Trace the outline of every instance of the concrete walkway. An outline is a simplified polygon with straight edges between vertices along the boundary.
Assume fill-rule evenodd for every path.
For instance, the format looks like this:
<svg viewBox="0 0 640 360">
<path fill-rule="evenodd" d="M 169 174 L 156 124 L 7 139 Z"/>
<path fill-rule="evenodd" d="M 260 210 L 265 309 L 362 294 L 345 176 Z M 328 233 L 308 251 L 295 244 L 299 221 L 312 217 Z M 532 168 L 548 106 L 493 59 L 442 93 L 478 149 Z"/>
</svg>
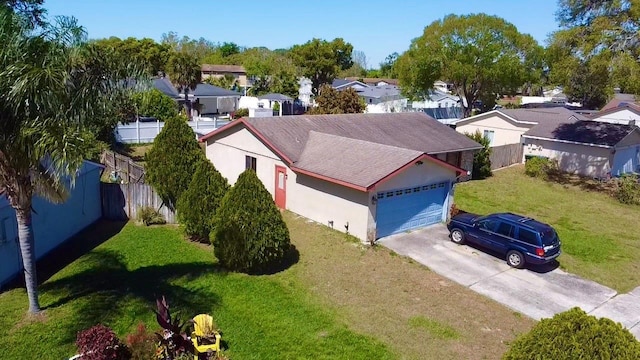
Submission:
<svg viewBox="0 0 640 360">
<path fill-rule="evenodd" d="M 595 316 L 609 318 L 626 326 L 640 340 L 640 287 L 627 294 L 618 294 L 615 290 L 558 269 L 512 269 L 503 260 L 468 245 L 460 246 L 453 243 L 448 239 L 448 231 L 444 225 L 440 224 L 409 233 L 399 234 L 384 238 L 379 243 L 401 255 L 409 256 L 439 274 L 537 320 L 547 318 L 576 306 Z"/>
</svg>

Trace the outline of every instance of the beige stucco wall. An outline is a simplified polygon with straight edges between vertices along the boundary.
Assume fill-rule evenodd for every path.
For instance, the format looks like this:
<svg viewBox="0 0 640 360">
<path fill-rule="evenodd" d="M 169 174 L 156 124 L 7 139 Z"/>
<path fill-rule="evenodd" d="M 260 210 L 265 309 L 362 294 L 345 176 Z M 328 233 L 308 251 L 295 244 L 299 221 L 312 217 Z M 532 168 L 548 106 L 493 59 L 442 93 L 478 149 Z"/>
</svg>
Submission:
<svg viewBox="0 0 640 360">
<path fill-rule="evenodd" d="M 640 116 L 633 112 L 627 109 L 622 109 L 612 113 L 594 117 L 594 120 L 598 121 L 619 124 L 629 124 L 630 121 L 635 121 L 640 122 Z"/>
<path fill-rule="evenodd" d="M 528 130 L 533 125 L 519 125 L 504 119 L 497 115 L 492 115 L 485 118 L 478 118 L 466 124 L 464 120 L 456 126 L 456 131 L 463 133 L 474 133 L 479 130 L 481 134 L 486 130 L 494 130 L 494 137 L 491 146 L 497 146 L 520 143 L 522 134 Z"/>
<path fill-rule="evenodd" d="M 345 224 L 349 224 L 348 233 L 366 242 L 369 221 L 368 194 L 345 187 L 303 175 L 299 175 L 290 170 L 283 161 L 245 128 L 239 126 L 207 140 L 206 156 L 216 167 L 221 174 L 228 179 L 230 184 L 234 184 L 239 176 L 245 169 L 245 155 L 256 157 L 257 175 L 274 198 L 275 190 L 275 165 L 287 167 L 286 192 L 286 209 L 320 223 L 329 226 L 329 222 L 333 220 L 333 228 L 342 232 L 346 232 Z"/>
<path fill-rule="evenodd" d="M 611 163 L 610 159 L 612 159 L 611 149 L 591 146 L 557 142 L 537 139 L 524 138 L 525 142 L 523 155 L 542 156 L 557 160 L 561 170 L 571 173 L 594 177 L 604 177 L 611 169 Z"/>
<path fill-rule="evenodd" d="M 247 74 L 229 73 L 229 74 L 233 75 L 236 80 L 238 81 L 238 85 L 242 87 L 246 87 L 248 85 Z M 202 80 L 204 80 L 208 78 L 223 78 L 226 74 L 218 73 L 202 72 L 201 75 Z"/>
</svg>

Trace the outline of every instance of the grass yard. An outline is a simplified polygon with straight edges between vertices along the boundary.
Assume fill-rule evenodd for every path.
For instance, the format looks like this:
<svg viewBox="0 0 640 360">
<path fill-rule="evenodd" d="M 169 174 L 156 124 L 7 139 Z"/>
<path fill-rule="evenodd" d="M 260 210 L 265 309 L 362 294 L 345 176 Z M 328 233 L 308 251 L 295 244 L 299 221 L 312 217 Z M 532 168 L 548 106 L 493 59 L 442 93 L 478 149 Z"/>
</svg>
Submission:
<svg viewBox="0 0 640 360">
<path fill-rule="evenodd" d="M 495 359 L 505 352 L 509 341 L 532 326 L 534 322 L 494 302 L 453 283 L 406 259 L 381 248 L 368 249 L 327 228 L 286 213 L 292 239 L 300 255 L 298 263 L 284 271 L 270 276 L 251 276 L 226 272 L 218 268 L 211 247 L 185 242 L 176 227 L 140 227 L 130 223 L 121 228 L 115 223 L 103 223 L 79 237 L 73 249 L 89 248 L 102 237 L 109 239 L 56 273 L 40 286 L 44 314 L 35 318 L 25 316 L 27 301 L 24 289 L 16 289 L 0 294 L 0 359 L 62 359 L 74 354 L 76 332 L 100 322 L 110 326 L 121 336 L 133 331 L 141 320 L 152 330 L 157 329 L 151 309 L 155 295 L 166 294 L 171 306 L 185 317 L 204 312 L 211 313 L 222 331 L 232 359 L 471 359 Z M 42 273 L 46 275 L 50 266 L 45 262 Z"/>
<path fill-rule="evenodd" d="M 483 214 L 497 212 L 513 212 L 529 216 L 548 223 L 555 227 L 562 241 L 563 254 L 559 258 L 560 266 L 570 272 L 591 279 L 622 292 L 626 292 L 640 285 L 640 207 L 622 204 L 607 194 L 584 190 L 578 185 L 554 183 L 525 176 L 523 165 L 494 172 L 494 177 L 481 181 L 474 181 L 457 185 L 455 197 L 457 205 L 463 210 Z"/>
</svg>

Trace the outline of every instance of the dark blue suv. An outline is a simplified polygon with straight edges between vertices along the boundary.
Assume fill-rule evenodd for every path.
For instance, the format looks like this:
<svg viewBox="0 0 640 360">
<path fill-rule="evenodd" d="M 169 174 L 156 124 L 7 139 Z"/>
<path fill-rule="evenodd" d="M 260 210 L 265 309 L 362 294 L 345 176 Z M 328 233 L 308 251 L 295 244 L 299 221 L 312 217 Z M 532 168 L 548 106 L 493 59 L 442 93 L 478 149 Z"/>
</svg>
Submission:
<svg viewBox="0 0 640 360">
<path fill-rule="evenodd" d="M 450 238 L 455 244 L 473 243 L 506 256 L 507 264 L 515 268 L 521 268 L 526 264 L 541 265 L 552 261 L 560 255 L 560 248 L 561 244 L 556 232 L 551 226 L 537 221 L 531 218 L 509 213 L 501 213 L 482 216 L 470 213 L 460 213 L 452 218 L 448 226 L 450 233 Z"/>
</svg>

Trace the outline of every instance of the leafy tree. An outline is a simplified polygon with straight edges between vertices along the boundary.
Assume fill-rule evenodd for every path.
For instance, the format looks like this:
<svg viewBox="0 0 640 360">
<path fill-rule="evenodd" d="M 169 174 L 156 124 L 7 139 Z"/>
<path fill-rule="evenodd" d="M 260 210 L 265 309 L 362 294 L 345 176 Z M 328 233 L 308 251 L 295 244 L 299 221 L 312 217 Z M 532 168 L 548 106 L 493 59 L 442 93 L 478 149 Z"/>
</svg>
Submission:
<svg viewBox="0 0 640 360">
<path fill-rule="evenodd" d="M 93 41 L 96 46 L 111 50 L 121 58 L 131 63 L 135 63 L 139 67 L 144 70 L 147 75 L 152 76 L 165 72 L 167 63 L 171 52 L 170 47 L 166 44 L 160 44 L 149 38 L 137 39 L 132 37 L 122 40 L 117 37 L 112 37 Z"/>
<path fill-rule="evenodd" d="M 598 318 L 587 314 L 579 308 L 574 308 L 547 319 L 543 319 L 529 332 L 519 337 L 503 357 L 504 360 L 552 359 L 604 359 L 631 360 L 640 358 L 640 344 L 630 332 L 621 325 L 606 318 Z"/>
<path fill-rule="evenodd" d="M 178 52 L 188 54 L 189 56 L 194 58 L 199 62 L 215 53 L 220 53 L 217 45 L 210 41 L 201 37 L 198 39 L 192 39 L 187 36 L 180 37 L 176 32 L 170 32 L 162 35 L 160 43 L 169 47 L 174 52 Z"/>
<path fill-rule="evenodd" d="M 156 89 L 152 89 L 143 92 L 139 92 L 133 95 L 133 100 L 136 106 L 136 109 L 139 116 L 148 116 L 158 118 L 161 122 L 176 117 L 178 114 L 178 106 L 176 101 Z"/>
<path fill-rule="evenodd" d="M 177 212 L 180 223 L 184 226 L 185 234 L 195 241 L 210 243 L 209 235 L 213 227 L 214 219 L 222 199 L 230 187 L 226 179 L 219 173 L 211 162 L 203 157 L 197 164 L 195 173 L 189 185 L 177 202 Z"/>
<path fill-rule="evenodd" d="M 513 93 L 521 86 L 531 80 L 540 78 L 543 66 L 543 50 L 531 36 L 520 34 L 515 26 L 501 18 L 484 14 L 463 15 L 448 15 L 442 20 L 438 20 L 426 27 L 422 36 L 413 40 L 409 49 L 398 58 L 397 62 L 393 67 L 397 72 L 403 92 L 414 98 L 423 97 L 433 86 L 435 80 L 443 80 L 452 83 L 454 92 L 463 99 L 464 115 L 469 116 L 474 105 L 479 99 L 490 100 L 483 105 L 487 108 L 492 107 L 498 94 Z"/>
<path fill-rule="evenodd" d="M 266 272 L 281 264 L 290 248 L 290 241 L 289 232 L 280 212 L 275 205 L 271 196 L 253 170 L 249 169 L 242 173 L 233 187 L 227 193 L 222 200 L 214 223 L 215 231 L 213 242 L 215 254 L 222 265 L 232 270 L 253 273 Z"/>
<path fill-rule="evenodd" d="M 399 55 L 396 51 L 386 57 L 384 61 L 380 65 L 380 73 L 379 77 L 391 78 L 395 79 L 397 75 L 394 67 Z"/>
<path fill-rule="evenodd" d="M 483 148 L 475 153 L 473 162 L 472 177 L 473 180 L 479 180 L 487 178 L 492 176 L 491 163 L 490 157 L 491 153 L 490 140 L 486 138 L 479 130 L 472 134 L 465 133 L 466 136 L 475 141 L 483 146 Z"/>
<path fill-rule="evenodd" d="M 166 205 L 175 211 L 177 202 L 190 183 L 198 162 L 204 155 L 196 139 L 195 134 L 184 117 L 178 116 L 165 121 L 164 127 L 154 140 L 152 147 L 145 156 L 146 162 L 145 168 L 147 180 L 155 189 Z"/>
<path fill-rule="evenodd" d="M 562 29 L 552 34 L 550 39 L 549 54 L 550 77 L 552 82 L 566 87 L 565 93 L 571 98 L 581 102 L 589 108 L 597 108 L 604 104 L 614 87 L 620 87 L 622 92 L 640 93 L 640 42 L 637 35 L 640 30 L 640 4 L 636 1 L 626 1 L 560 0 L 557 18 Z"/>
<path fill-rule="evenodd" d="M 42 7 L 44 0 L 0 0 L 0 7 L 13 12 L 20 16 L 21 19 L 26 21 L 26 25 L 30 28 L 45 26 L 45 20 L 46 10 Z"/>
<path fill-rule="evenodd" d="M 39 311 L 35 257 L 35 246 L 32 223 L 32 199 L 35 194 L 54 202 L 62 202 L 68 194 L 67 184 L 73 184 L 73 179 L 84 158 L 91 150 L 91 142 L 96 139 L 87 127 L 94 119 L 112 116 L 116 111 L 112 99 L 119 98 L 130 91 L 124 80 L 135 74 L 127 74 L 127 69 L 116 69 L 92 47 L 85 44 L 86 33 L 72 18 L 58 18 L 55 24 L 44 23 L 40 26 L 29 24 L 5 7 L 0 6 L 0 113 L 0 187 L 15 210 L 18 227 L 18 237 L 27 293 L 29 301 L 29 312 L 34 313 Z"/>
<path fill-rule="evenodd" d="M 195 90 L 197 85 L 201 80 L 201 66 L 196 57 L 193 56 L 186 52 L 174 52 L 169 59 L 166 68 L 169 78 L 179 91 L 184 93 L 188 110 L 189 118 L 191 115 L 191 103 L 188 96 L 190 90 Z"/>
<path fill-rule="evenodd" d="M 240 49 L 238 45 L 232 42 L 224 42 L 219 48 L 219 49 L 221 53 L 222 57 L 228 57 L 232 55 L 240 53 Z"/>
<path fill-rule="evenodd" d="M 330 42 L 315 38 L 302 45 L 295 45 L 291 50 L 291 55 L 295 65 L 303 69 L 303 75 L 312 81 L 312 92 L 317 95 L 322 84 L 330 84 L 341 70 L 349 69 L 353 65 L 352 56 L 353 46 L 345 41 L 341 38 L 337 38 Z"/>
<path fill-rule="evenodd" d="M 362 113 L 366 108 L 365 104 L 356 91 L 352 88 L 340 91 L 335 89 L 330 85 L 326 84 L 321 86 L 319 94 L 315 99 L 317 106 L 310 110 L 310 114 L 334 114 L 357 113 Z"/>
</svg>

